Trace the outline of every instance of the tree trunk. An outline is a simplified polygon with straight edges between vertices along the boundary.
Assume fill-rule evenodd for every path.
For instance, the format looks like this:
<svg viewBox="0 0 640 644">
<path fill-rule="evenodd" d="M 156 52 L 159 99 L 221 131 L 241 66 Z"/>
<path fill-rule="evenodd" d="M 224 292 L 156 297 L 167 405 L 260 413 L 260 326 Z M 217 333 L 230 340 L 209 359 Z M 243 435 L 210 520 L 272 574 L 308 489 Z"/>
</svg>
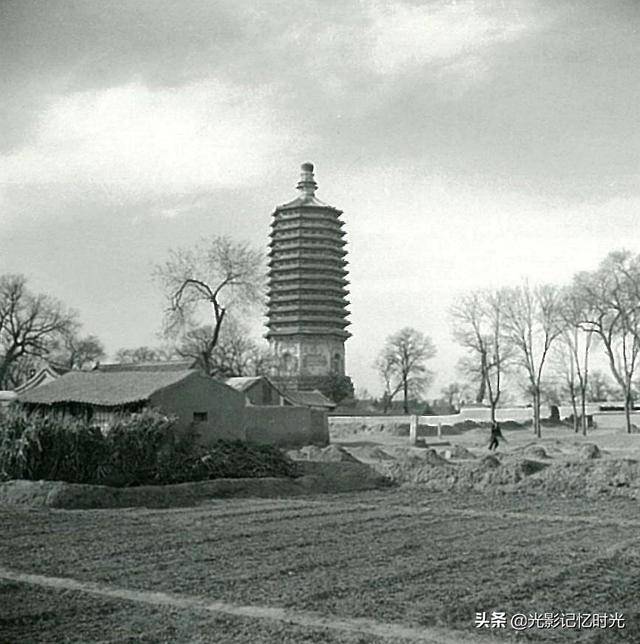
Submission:
<svg viewBox="0 0 640 644">
<path fill-rule="evenodd" d="M 625 418 L 627 433 L 630 434 L 632 433 L 631 424 L 631 411 L 632 403 L 631 392 L 629 391 L 630 387 L 627 387 L 625 393 L 625 399 L 624 404 Z"/>
<path fill-rule="evenodd" d="M 490 399 L 490 416 L 492 424 L 496 421 L 496 413 L 497 401 L 496 401 L 491 398 Z"/>
<path fill-rule="evenodd" d="M 588 425 L 586 413 L 586 387 L 582 387 L 580 392 L 581 396 L 581 401 L 580 399 L 581 407 L 581 418 L 582 432 L 583 436 L 587 436 L 587 425 Z"/>
<path fill-rule="evenodd" d="M 579 433 L 579 423 L 578 412 L 575 393 L 572 390 L 571 395 L 571 400 L 573 415 L 573 427 L 574 433 Z"/>
<path fill-rule="evenodd" d="M 406 379 L 405 380 L 403 384 L 403 395 L 404 399 L 403 401 L 404 413 L 407 414 L 409 413 L 408 402 L 408 383 Z"/>
<path fill-rule="evenodd" d="M 481 405 L 485 397 L 486 389 L 486 384 L 485 379 L 486 378 L 482 377 L 480 382 L 478 391 L 476 397 L 476 403 Z"/>
<path fill-rule="evenodd" d="M 1 361 L 0 362 L 0 389 L 5 389 L 8 383 L 4 382 L 7 380 L 9 368 L 11 363 L 11 361 L 8 357 Z"/>
<path fill-rule="evenodd" d="M 386 415 L 389 408 L 391 402 L 391 398 L 388 392 L 386 390 L 383 395 L 383 414 L 385 414 Z"/>
<path fill-rule="evenodd" d="M 540 394 L 539 390 L 535 390 L 533 394 L 533 425 L 535 435 L 539 438 L 541 437 L 540 414 Z"/>
</svg>

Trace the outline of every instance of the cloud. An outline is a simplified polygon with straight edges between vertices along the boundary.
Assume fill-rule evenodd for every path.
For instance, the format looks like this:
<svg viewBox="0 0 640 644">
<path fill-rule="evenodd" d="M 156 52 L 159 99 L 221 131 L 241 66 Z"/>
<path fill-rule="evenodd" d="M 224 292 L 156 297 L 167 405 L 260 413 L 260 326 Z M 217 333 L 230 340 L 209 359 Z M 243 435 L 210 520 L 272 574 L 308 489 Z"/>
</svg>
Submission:
<svg viewBox="0 0 640 644">
<path fill-rule="evenodd" d="M 477 52 L 493 44 L 508 42 L 521 36 L 531 25 L 526 24 L 518 13 L 494 13 L 494 3 L 477 4 L 470 2 L 444 2 L 413 5 L 399 2 L 372 4 L 371 11 L 372 24 L 368 34 L 372 44 L 371 55 L 367 61 L 373 70 L 383 74 L 395 73 L 430 63 L 445 63 L 452 60 L 478 56 Z M 455 66 L 458 71 L 464 67 L 464 62 Z"/>
<path fill-rule="evenodd" d="M 195 82 L 179 89 L 159 88 L 151 89 L 138 82 L 110 89 L 75 93 L 58 99 L 42 116 L 29 145 L 0 157 L 0 173 L 7 185 L 56 184 L 78 191 L 90 189 L 123 196 L 172 194 L 196 190 L 236 187 L 272 171 L 280 149 L 290 145 L 297 132 L 295 127 L 283 121 L 271 104 L 270 89 L 259 87 L 247 92 L 216 80 Z"/>
</svg>

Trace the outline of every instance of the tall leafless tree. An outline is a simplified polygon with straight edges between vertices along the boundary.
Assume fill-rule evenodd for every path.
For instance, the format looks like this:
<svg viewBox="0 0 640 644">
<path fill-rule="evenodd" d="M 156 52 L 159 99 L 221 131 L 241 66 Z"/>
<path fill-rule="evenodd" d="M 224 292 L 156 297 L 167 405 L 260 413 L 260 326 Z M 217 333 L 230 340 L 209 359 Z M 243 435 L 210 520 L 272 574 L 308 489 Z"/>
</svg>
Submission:
<svg viewBox="0 0 640 644">
<path fill-rule="evenodd" d="M 575 422 L 577 420 L 576 397 L 579 397 L 580 409 L 579 418 L 583 435 L 587 434 L 587 421 L 586 408 L 590 358 L 592 348 L 596 342 L 596 337 L 592 324 L 585 325 L 584 320 L 590 318 L 592 313 L 589 307 L 589 301 L 584 299 L 574 288 L 569 287 L 563 290 L 560 305 L 560 315 L 563 321 L 563 330 L 559 338 L 560 344 L 559 355 L 563 358 L 564 366 L 563 371 L 565 384 L 571 396 Z"/>
<path fill-rule="evenodd" d="M 545 365 L 552 345 L 562 332 L 564 327 L 560 312 L 560 290 L 552 285 L 543 285 L 532 287 L 525 282 L 522 286 L 503 289 L 503 321 L 504 337 L 512 348 L 515 363 L 523 369 L 528 381 L 528 390 L 532 398 L 533 414 L 533 429 L 537 437 L 541 436 L 540 410 L 541 406 L 541 384 Z"/>
<path fill-rule="evenodd" d="M 589 307 L 581 324 L 584 329 L 596 333 L 602 342 L 609 364 L 612 375 L 621 388 L 624 400 L 625 421 L 628 434 L 632 432 L 631 413 L 633 406 L 633 396 L 634 376 L 637 368 L 640 349 L 640 263 L 629 251 L 614 251 L 607 256 L 596 271 L 579 273 L 574 279 L 574 288 L 578 297 L 588 303 Z"/>
<path fill-rule="evenodd" d="M 504 340 L 503 317 L 504 295 L 502 291 L 495 291 L 480 289 L 460 296 L 449 311 L 453 324 L 453 336 L 457 343 L 468 351 L 467 362 L 478 369 L 478 378 L 482 384 L 481 391 L 484 396 L 478 402 L 483 402 L 485 396 L 490 406 L 492 422 L 496 420 L 496 409 L 502 393 L 503 379 L 507 368 L 510 355 L 510 348 Z"/>
<path fill-rule="evenodd" d="M 18 383 L 12 381 L 11 371 L 18 361 L 24 358 L 38 358 L 46 356 L 57 341 L 72 330 L 77 323 L 75 313 L 69 310 L 58 300 L 42 294 L 36 295 L 28 290 L 25 277 L 20 275 L 2 275 L 0 279 L 0 387 L 14 386 Z"/>
<path fill-rule="evenodd" d="M 227 311 L 238 310 L 263 302 L 265 273 L 263 254 L 243 242 L 238 242 L 226 237 L 217 237 L 209 241 L 203 242 L 194 249 L 180 249 L 171 251 L 168 260 L 155 268 L 155 275 L 161 284 L 168 301 L 165 318 L 164 330 L 167 337 L 175 337 L 187 329 L 199 326 L 198 314 L 204 309 L 208 309 L 213 331 L 211 338 L 214 348 L 217 344 Z"/>
<path fill-rule="evenodd" d="M 436 349 L 430 338 L 419 331 L 409 327 L 405 327 L 396 333 L 389 336 L 376 361 L 378 371 L 385 383 L 385 396 L 389 402 L 398 392 L 403 391 L 403 407 L 405 414 L 409 413 L 408 403 L 410 395 L 417 396 L 421 395 L 432 379 L 432 374 L 424 363 L 436 355 Z"/>
</svg>

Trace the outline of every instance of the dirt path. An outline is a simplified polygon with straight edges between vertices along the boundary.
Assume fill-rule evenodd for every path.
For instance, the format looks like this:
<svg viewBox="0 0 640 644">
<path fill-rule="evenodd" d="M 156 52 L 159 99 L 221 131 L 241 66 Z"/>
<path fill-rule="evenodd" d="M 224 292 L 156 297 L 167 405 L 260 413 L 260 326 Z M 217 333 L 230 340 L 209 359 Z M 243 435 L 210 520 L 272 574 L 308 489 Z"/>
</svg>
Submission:
<svg viewBox="0 0 640 644">
<path fill-rule="evenodd" d="M 449 630 L 430 627 L 419 628 L 361 618 L 347 619 L 321 615 L 313 612 L 292 610 L 266 606 L 243 605 L 219 601 L 214 601 L 187 595 L 145 591 L 128 589 L 94 582 L 83 582 L 70 578 L 56 577 L 23 573 L 0 567 L 0 579 L 10 581 L 29 584 L 56 590 L 66 590 L 82 592 L 109 598 L 123 600 L 155 606 L 168 606 L 175 609 L 192 610 L 226 614 L 232 616 L 281 622 L 312 628 L 328 629 L 340 632 L 367 634 L 395 641 L 417 642 L 425 644 L 488 644 L 505 640 L 488 637 L 472 636 Z"/>
</svg>

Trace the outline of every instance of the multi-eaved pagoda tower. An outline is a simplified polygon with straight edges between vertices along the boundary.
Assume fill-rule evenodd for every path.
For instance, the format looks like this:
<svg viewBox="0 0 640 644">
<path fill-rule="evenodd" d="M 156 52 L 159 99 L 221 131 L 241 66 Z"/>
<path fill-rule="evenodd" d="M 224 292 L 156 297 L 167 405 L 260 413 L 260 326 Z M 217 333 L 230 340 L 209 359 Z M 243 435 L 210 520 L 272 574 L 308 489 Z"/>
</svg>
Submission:
<svg viewBox="0 0 640 644">
<path fill-rule="evenodd" d="M 296 390 L 319 390 L 331 397 L 337 386 L 352 389 L 351 381 L 345 375 L 345 341 L 351 334 L 345 329 L 348 325 L 346 251 L 341 211 L 320 201 L 315 195 L 317 185 L 314 179 L 314 166 L 309 162 L 301 166 L 301 178 L 297 186 L 301 194 L 293 201 L 277 207 L 273 214 L 270 248 L 267 337 L 278 366 L 274 378 L 281 386 Z"/>
</svg>

